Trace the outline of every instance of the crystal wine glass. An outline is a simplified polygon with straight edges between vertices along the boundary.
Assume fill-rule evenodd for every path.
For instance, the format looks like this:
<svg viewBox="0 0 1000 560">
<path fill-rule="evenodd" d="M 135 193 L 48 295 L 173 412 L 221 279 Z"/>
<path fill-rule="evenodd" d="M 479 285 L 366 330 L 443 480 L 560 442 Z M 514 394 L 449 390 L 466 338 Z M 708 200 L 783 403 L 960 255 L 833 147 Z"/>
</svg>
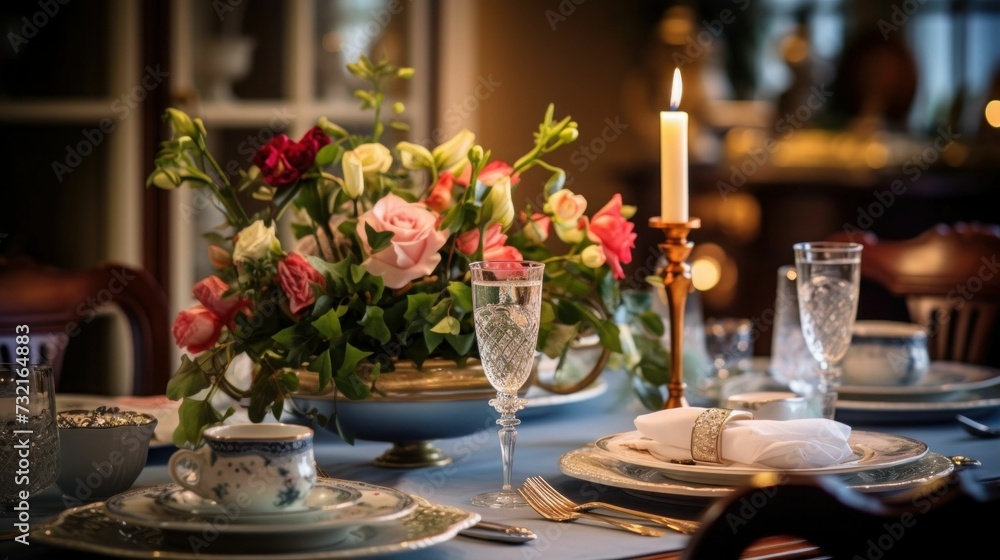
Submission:
<svg viewBox="0 0 1000 560">
<path fill-rule="evenodd" d="M 497 391 L 497 397 L 489 402 L 502 416 L 496 421 L 501 427 L 499 435 L 502 450 L 503 484 L 501 490 L 477 495 L 471 501 L 475 505 L 497 508 L 514 508 L 528 505 L 511 484 L 514 445 L 517 437 L 516 426 L 521 423 L 514 414 L 525 406 L 526 400 L 519 397 L 518 392 L 529 377 L 534 360 L 540 319 L 544 267 L 542 263 L 527 261 L 491 261 L 471 263 L 474 318 L 480 357 L 486 376 Z"/>
<path fill-rule="evenodd" d="M 822 396 L 822 416 L 830 419 L 834 418 L 840 370 L 837 366 L 848 350 L 852 336 L 852 331 L 857 312 L 860 280 L 860 264 L 862 245 L 855 243 L 831 242 L 806 242 L 793 245 L 797 274 L 797 290 L 802 331 L 807 347 L 820 366 L 814 388 Z"/>
<path fill-rule="evenodd" d="M 25 511 L 22 495 L 33 496 L 50 487 L 55 481 L 59 471 L 59 445 L 52 371 L 51 366 L 30 364 L 25 356 L 18 362 L 0 363 L 0 429 L 0 495 L 3 499 L 4 517 L 17 517 Z"/>
</svg>

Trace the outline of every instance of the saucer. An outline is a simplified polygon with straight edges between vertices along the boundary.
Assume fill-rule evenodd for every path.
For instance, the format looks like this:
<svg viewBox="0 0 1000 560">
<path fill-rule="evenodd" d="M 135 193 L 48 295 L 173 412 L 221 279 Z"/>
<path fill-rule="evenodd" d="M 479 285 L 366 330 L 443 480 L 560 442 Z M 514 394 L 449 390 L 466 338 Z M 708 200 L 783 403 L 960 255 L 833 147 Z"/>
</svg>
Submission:
<svg viewBox="0 0 1000 560">
<path fill-rule="evenodd" d="M 315 487 L 308 497 L 305 505 L 280 511 L 266 512 L 241 511 L 233 522 L 248 523 L 308 523 L 324 512 L 356 505 L 362 498 L 362 492 L 354 486 L 337 480 L 318 480 Z M 228 514 L 231 510 L 224 505 L 202 497 L 192 491 L 179 486 L 174 486 L 167 489 L 155 499 L 156 505 L 170 513 L 186 516 L 214 516 Z"/>
</svg>

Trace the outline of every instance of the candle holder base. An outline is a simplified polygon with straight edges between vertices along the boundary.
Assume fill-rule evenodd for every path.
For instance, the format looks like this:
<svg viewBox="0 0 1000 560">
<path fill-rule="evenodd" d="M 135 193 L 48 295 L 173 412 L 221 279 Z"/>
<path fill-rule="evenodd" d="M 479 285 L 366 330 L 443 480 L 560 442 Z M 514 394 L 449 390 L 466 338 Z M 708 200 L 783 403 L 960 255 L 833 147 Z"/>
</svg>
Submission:
<svg viewBox="0 0 1000 560">
<path fill-rule="evenodd" d="M 681 223 L 663 221 L 659 216 L 649 219 L 649 226 L 662 231 L 666 240 L 658 245 L 667 260 L 662 276 L 669 310 L 671 345 L 671 377 L 668 383 L 668 396 L 664 403 L 663 409 L 685 407 L 689 404 L 684 394 L 686 386 L 683 379 L 683 328 L 686 299 L 692 289 L 691 266 L 687 261 L 695 244 L 687 239 L 690 230 L 701 228 L 700 218 L 693 218 Z"/>
</svg>

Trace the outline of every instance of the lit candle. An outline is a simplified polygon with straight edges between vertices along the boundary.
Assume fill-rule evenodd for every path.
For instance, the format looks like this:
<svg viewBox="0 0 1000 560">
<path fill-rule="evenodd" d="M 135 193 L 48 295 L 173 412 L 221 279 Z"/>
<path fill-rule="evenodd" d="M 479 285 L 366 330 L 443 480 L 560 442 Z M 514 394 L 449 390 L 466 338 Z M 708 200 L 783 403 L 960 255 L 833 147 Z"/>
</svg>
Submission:
<svg viewBox="0 0 1000 560">
<path fill-rule="evenodd" d="M 671 100 L 671 111 L 660 111 L 661 145 L 661 220 L 670 223 L 685 223 L 689 220 L 688 209 L 688 156 L 687 143 L 688 113 L 677 110 L 681 101 L 682 87 L 679 69 L 675 69 L 672 85 Z"/>
</svg>

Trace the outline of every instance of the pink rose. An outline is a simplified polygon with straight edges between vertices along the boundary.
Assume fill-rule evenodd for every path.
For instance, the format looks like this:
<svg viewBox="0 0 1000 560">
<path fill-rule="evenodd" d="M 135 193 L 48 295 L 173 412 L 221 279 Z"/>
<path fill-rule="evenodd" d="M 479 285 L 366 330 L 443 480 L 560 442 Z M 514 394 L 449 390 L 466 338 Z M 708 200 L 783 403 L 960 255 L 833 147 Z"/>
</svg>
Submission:
<svg viewBox="0 0 1000 560">
<path fill-rule="evenodd" d="M 540 244 L 545 242 L 549 235 L 549 230 L 551 223 L 551 218 L 544 214 L 535 212 L 531 217 L 530 220 L 526 220 L 522 212 L 522 220 L 527 222 L 521 230 L 527 238 L 532 241 Z"/>
<path fill-rule="evenodd" d="M 278 263 L 278 274 L 280 285 L 289 299 L 290 308 L 293 314 L 297 316 L 306 308 L 315 302 L 315 295 L 313 289 L 313 284 L 326 288 L 325 279 L 302 255 L 292 252 Z"/>
<path fill-rule="evenodd" d="M 402 288 L 412 280 L 430 274 L 440 261 L 441 257 L 438 252 L 448 239 L 448 232 L 436 230 L 437 216 L 420 203 L 410 203 L 395 195 L 388 194 L 377 202 L 372 209 L 360 216 L 357 226 L 357 233 L 363 242 L 367 257 L 363 264 L 371 274 L 382 276 L 385 286 L 395 289 Z M 366 223 L 376 231 L 393 233 L 390 246 L 382 251 L 372 254 L 366 231 Z"/>
<path fill-rule="evenodd" d="M 427 206 L 442 214 L 452 206 L 452 192 L 455 181 L 454 175 L 449 172 L 444 172 L 439 177 L 432 189 L 425 202 Z"/>
<path fill-rule="evenodd" d="M 516 186 L 520 180 L 520 176 L 517 172 L 512 174 L 513 170 L 512 166 L 497 159 L 486 164 L 476 179 L 486 186 L 493 186 L 500 179 L 504 177 L 510 176 L 511 182 L 511 186 Z M 471 166 L 466 166 L 462 173 L 455 179 L 457 183 L 467 187 L 471 177 Z"/>
<path fill-rule="evenodd" d="M 494 223 L 487 229 L 484 244 L 484 251 L 483 260 L 488 261 L 515 260 L 523 260 L 523 256 L 516 247 L 505 246 L 508 237 L 502 233 L 501 223 Z M 479 238 L 479 229 L 472 229 L 456 237 L 456 248 L 461 252 L 467 255 L 472 255 L 478 250 Z"/>
<path fill-rule="evenodd" d="M 202 305 L 195 305 L 179 313 L 175 320 L 172 330 L 176 345 L 194 354 L 200 353 L 214 345 L 220 336 L 222 324 L 213 313 Z"/>
<path fill-rule="evenodd" d="M 600 243 L 607 260 L 613 271 L 615 278 L 626 278 L 621 263 L 628 264 L 632 259 L 631 251 L 634 247 L 637 234 L 633 233 L 634 225 L 623 217 L 621 213 L 622 204 L 621 195 L 616 193 L 606 205 L 594 215 L 589 224 L 588 235 L 594 242 Z"/>
<path fill-rule="evenodd" d="M 246 300 L 234 294 L 224 298 L 223 294 L 231 288 L 228 284 L 216 275 L 210 275 L 195 284 L 192 291 L 197 300 L 214 315 L 220 324 L 229 324 L 237 312 L 249 304 Z"/>
<path fill-rule="evenodd" d="M 314 126 L 297 142 L 291 140 L 284 134 L 280 134 L 270 140 L 254 154 L 253 162 L 262 172 L 265 182 L 276 187 L 287 186 L 300 178 L 303 172 L 313 166 L 317 152 L 324 146 L 330 143 L 329 137 L 319 127 Z"/>
</svg>

